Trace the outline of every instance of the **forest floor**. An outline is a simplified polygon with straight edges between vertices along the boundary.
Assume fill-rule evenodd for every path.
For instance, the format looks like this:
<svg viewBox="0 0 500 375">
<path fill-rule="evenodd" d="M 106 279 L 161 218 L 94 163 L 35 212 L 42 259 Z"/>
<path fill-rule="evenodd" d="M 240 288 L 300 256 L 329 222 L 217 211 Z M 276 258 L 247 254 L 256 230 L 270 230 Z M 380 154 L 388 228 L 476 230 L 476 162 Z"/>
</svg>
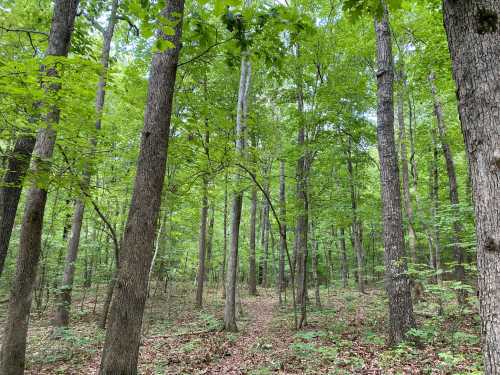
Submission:
<svg viewBox="0 0 500 375">
<path fill-rule="evenodd" d="M 274 289 L 260 290 L 257 297 L 242 295 L 238 320 L 239 333 L 228 333 L 220 330 L 224 304 L 220 291 L 210 289 L 205 296 L 205 306 L 202 310 L 193 308 L 192 297 L 194 293 L 191 286 L 179 284 L 169 287 L 168 293 L 161 293 L 157 290 L 149 300 L 145 315 L 139 370 L 141 374 L 314 374 L 481 374 L 477 311 L 473 302 L 469 307 L 458 308 L 451 297 L 449 301 L 441 302 L 442 313 L 438 315 L 439 305 L 429 297 L 415 306 L 418 328 L 411 333 L 415 341 L 402 344 L 394 348 L 388 348 L 385 343 L 386 303 L 383 291 L 371 288 L 365 295 L 350 289 L 326 289 L 321 292 L 322 307 L 315 307 L 312 292 L 306 328 L 298 332 L 293 330 L 293 313 L 288 295 L 288 307 L 279 307 Z M 50 305 L 43 313 L 32 313 L 27 354 L 27 374 L 39 375 L 66 374 L 97 374 L 105 332 L 97 327 L 100 305 L 93 295 L 77 300 L 72 311 L 72 327 L 55 340 L 50 323 Z M 0 314 L 0 325 L 6 316 L 3 305 Z"/>
</svg>

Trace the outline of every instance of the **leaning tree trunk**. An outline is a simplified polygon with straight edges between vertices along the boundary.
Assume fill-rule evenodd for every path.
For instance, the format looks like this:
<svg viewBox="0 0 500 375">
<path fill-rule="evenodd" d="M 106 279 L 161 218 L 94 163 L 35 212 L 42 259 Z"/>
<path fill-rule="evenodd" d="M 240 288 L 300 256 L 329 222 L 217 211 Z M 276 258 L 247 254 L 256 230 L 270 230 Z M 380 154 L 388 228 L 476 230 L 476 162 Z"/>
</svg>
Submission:
<svg viewBox="0 0 500 375">
<path fill-rule="evenodd" d="M 205 264 L 207 240 L 207 229 L 208 207 L 208 179 L 205 175 L 203 178 L 202 197 L 202 204 L 200 216 L 199 244 L 198 267 L 197 279 L 196 302 L 195 300 L 196 307 L 201 308 L 203 303 L 203 292 L 205 276 Z"/>
<path fill-rule="evenodd" d="M 434 110 L 436 117 L 440 140 L 444 156 L 445 157 L 449 188 L 449 196 L 453 211 L 454 216 L 453 221 L 453 235 L 452 233 L 454 255 L 456 264 L 454 269 L 456 281 L 464 282 L 465 278 L 465 272 L 463 264 L 464 258 L 464 252 L 460 244 L 461 236 L 462 238 L 463 228 L 459 220 L 460 214 L 459 207 L 459 200 L 457 180 L 454 161 L 450 146 L 447 140 L 446 127 L 441 103 L 437 94 L 437 90 L 435 84 L 435 78 L 433 72 L 429 77 L 434 104 Z M 458 293 L 459 303 L 465 303 L 465 295 L 462 291 Z"/>
<path fill-rule="evenodd" d="M 181 44 L 182 20 L 184 8 L 184 0 L 173 0 L 168 3 L 160 14 L 174 24 L 175 35 L 167 35 L 159 30 L 158 37 L 172 43 L 174 47 L 153 54 L 148 87 L 148 95 L 133 193 L 121 247 L 120 262 L 113 299 L 111 304 L 100 368 L 100 374 L 136 374 L 143 314 L 147 295 L 148 272 L 152 261 L 156 227 L 160 206 L 165 173 L 172 105 L 174 94 L 176 74 Z"/>
<path fill-rule="evenodd" d="M 3 179 L 2 186 L 0 189 L 0 277 L 2 273 L 7 255 L 11 236 L 15 220 L 18 205 L 22 190 L 22 184 L 27 170 L 28 170 L 31 157 L 35 143 L 35 138 L 30 135 L 24 135 L 19 137 L 16 141 L 12 154 L 8 159 L 7 171 Z"/>
<path fill-rule="evenodd" d="M 416 236 L 414 218 L 412 202 L 411 203 L 409 168 L 407 156 L 406 131 L 404 112 L 404 89 L 406 86 L 402 81 L 398 92 L 397 101 L 397 114 L 399 126 L 400 156 L 402 169 L 403 199 L 406 216 L 408 220 L 408 238 L 410 254 L 413 263 L 417 263 L 416 242 Z M 400 79 L 404 81 L 404 74 L 402 71 Z"/>
<path fill-rule="evenodd" d="M 500 87 L 498 83 L 500 79 L 500 2 L 496 0 L 444 0 L 444 20 L 453 67 L 453 75 L 456 82 L 459 113 L 471 173 L 476 223 L 478 274 L 478 281 L 485 367 L 485 373 L 488 375 L 500 373 L 500 287 L 500 200 Z"/>
<path fill-rule="evenodd" d="M 243 193 L 239 185 L 241 178 L 239 174 L 235 175 L 235 185 L 236 191 L 234 192 L 232 206 L 232 231 L 227 273 L 225 306 L 224 311 L 224 329 L 231 332 L 237 331 L 236 318 L 236 295 L 237 281 L 238 259 L 239 235 L 243 197 Z M 251 76 L 251 61 L 246 50 L 242 55 L 240 78 L 237 113 L 236 134 L 236 151 L 243 160 L 245 150 L 245 132 L 248 109 L 248 97 L 250 88 Z"/>
<path fill-rule="evenodd" d="M 47 197 L 47 190 L 34 183 L 27 194 L 24 215 L 20 235 L 20 242 L 15 275 L 12 284 L 1 355 L 0 374 L 24 374 L 26 339 L 31 303 L 32 290 L 36 277 L 36 272 L 41 251 L 41 241 L 44 213 Z M 55 4 L 50 33 L 47 55 L 56 56 L 67 56 L 69 50 L 71 37 L 78 5 L 78 0 L 57 0 Z M 34 148 L 34 159 L 31 172 L 34 176 L 50 172 L 50 161 L 54 150 L 56 134 L 54 128 L 59 121 L 60 114 L 57 106 L 52 105 L 49 109 L 46 119 L 46 127 L 42 127 L 38 132 Z M 48 96 L 53 95 L 60 89 L 60 84 L 52 83 L 46 89 Z M 49 77 L 57 77 L 58 73 L 55 67 L 43 67 Z"/>
<path fill-rule="evenodd" d="M 55 326 L 62 327 L 68 326 L 70 316 L 71 298 L 75 269 L 75 263 L 77 259 L 82 225 L 85 207 L 85 201 L 81 198 L 76 199 L 72 222 L 70 240 L 69 240 L 62 283 L 59 289 L 57 299 L 57 308 L 54 321 Z M 113 37 L 116 21 L 116 16 L 118 5 L 118 0 L 113 0 L 112 3 L 108 24 L 103 34 L 103 44 L 101 58 L 101 71 L 96 96 L 96 108 L 97 120 L 95 126 L 96 130 L 100 130 L 102 112 L 104 107 L 105 91 L 111 46 L 111 42 Z M 80 187 L 86 191 L 90 182 L 90 171 L 88 165 L 84 173 L 84 184 Z M 97 142 L 95 138 L 91 140 L 93 156 Z"/>
<path fill-rule="evenodd" d="M 383 213 L 383 233 L 385 253 L 385 282 L 389 300 L 389 341 L 391 345 L 401 342 L 408 331 L 415 326 L 409 279 L 407 273 L 407 265 L 405 255 L 402 219 L 400 184 L 394 133 L 393 82 L 394 78 L 391 36 L 388 20 L 388 14 L 385 10 L 382 19 L 375 19 L 375 26 L 377 45 L 377 61 L 378 65 L 377 78 L 378 88 L 377 97 L 378 101 L 377 114 L 377 130 L 378 150 L 380 162 L 381 186 Z"/>
</svg>

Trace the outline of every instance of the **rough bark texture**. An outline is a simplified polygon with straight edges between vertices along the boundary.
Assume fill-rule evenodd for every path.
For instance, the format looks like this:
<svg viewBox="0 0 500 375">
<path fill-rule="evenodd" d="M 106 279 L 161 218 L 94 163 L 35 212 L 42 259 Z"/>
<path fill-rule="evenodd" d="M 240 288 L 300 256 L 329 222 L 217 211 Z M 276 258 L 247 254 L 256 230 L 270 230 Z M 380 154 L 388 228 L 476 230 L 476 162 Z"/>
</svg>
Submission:
<svg viewBox="0 0 500 375">
<path fill-rule="evenodd" d="M 81 230 L 84 216 L 85 204 L 84 199 L 78 198 L 76 201 L 72 220 L 70 240 L 68 242 L 68 248 L 66 257 L 62 283 L 59 289 L 57 299 L 57 307 L 54 322 L 56 326 L 63 327 L 68 326 L 70 317 L 71 299 L 75 269 L 75 264 L 78 254 Z M 105 95 L 105 91 L 111 46 L 116 20 L 116 14 L 118 6 L 118 0 L 112 2 L 108 24 L 103 35 L 103 44 L 101 56 L 101 71 L 96 96 L 96 113 L 98 117 L 95 124 L 96 130 L 100 130 L 101 126 L 101 115 L 104 107 Z M 81 188 L 87 190 L 90 182 L 90 169 L 87 165 L 84 174 L 84 182 Z M 91 141 L 93 156 L 97 142 L 98 141 L 94 138 Z"/>
<path fill-rule="evenodd" d="M 406 216 L 408 221 L 407 225 L 408 229 L 408 239 L 410 254 L 413 263 L 417 263 L 416 240 L 416 236 L 414 219 L 413 208 L 411 200 L 409 168 L 407 154 L 407 149 L 406 128 L 404 114 L 404 91 L 405 85 L 401 83 L 397 98 L 397 113 L 399 128 L 400 156 L 402 169 L 403 199 Z M 404 80 L 404 73 L 401 73 L 401 80 Z"/>
<path fill-rule="evenodd" d="M 241 217 L 243 197 L 243 193 L 240 189 L 240 176 L 238 173 L 235 177 L 236 191 L 234 192 L 232 206 L 232 222 L 231 245 L 229 255 L 226 285 L 226 293 L 224 313 L 224 326 L 225 330 L 233 332 L 237 331 L 236 318 L 236 295 L 237 281 L 238 259 L 239 233 Z M 242 55 L 239 90 L 237 110 L 236 137 L 236 151 L 243 159 L 245 151 L 245 139 L 246 123 L 248 111 L 248 97 L 250 88 L 251 76 L 251 62 L 246 51 Z"/>
<path fill-rule="evenodd" d="M 203 293 L 205 276 L 205 272 L 207 237 L 207 229 L 208 207 L 208 181 L 206 177 L 203 178 L 202 197 L 202 205 L 200 215 L 199 245 L 198 264 L 197 282 L 196 299 L 195 303 L 197 307 L 201 308 L 203 303 Z"/>
<path fill-rule="evenodd" d="M 16 141 L 12 154 L 8 159 L 7 171 L 4 177 L 0 191 L 0 278 L 2 273 L 7 255 L 13 227 L 22 190 L 22 183 L 28 169 L 35 142 L 35 138 L 29 135 L 25 135 L 19 137 Z"/>
<path fill-rule="evenodd" d="M 389 299 L 389 344 L 396 344 L 403 340 L 407 331 L 415 326 L 409 280 L 407 274 L 407 266 L 405 256 L 401 203 L 400 183 L 394 133 L 393 83 L 394 77 L 391 39 L 387 11 L 382 19 L 375 19 L 375 27 L 377 43 L 377 61 L 378 65 L 377 78 L 378 88 L 377 97 L 378 101 L 377 116 L 377 135 L 380 164 L 383 216 L 383 228 L 385 275 L 385 284 Z"/>
<path fill-rule="evenodd" d="M 465 272 L 463 264 L 464 258 L 464 252 L 460 244 L 463 228 L 460 222 L 459 200 L 457 179 L 456 175 L 455 166 L 452 153 L 451 148 L 447 140 L 447 132 L 441 103 L 437 93 L 434 74 L 430 74 L 429 78 L 434 104 L 434 111 L 436 116 L 440 142 L 445 160 L 449 187 L 449 199 L 454 211 L 453 230 L 452 236 L 453 242 L 453 250 L 456 264 L 454 271 L 456 281 L 464 282 L 465 278 Z M 459 302 L 463 303 L 465 295 L 462 291 L 458 293 Z"/>
<path fill-rule="evenodd" d="M 257 204 L 257 187 L 253 184 L 251 194 L 250 219 L 249 249 L 249 266 L 248 285 L 249 295 L 257 295 L 257 290 L 256 286 L 257 282 L 256 271 L 257 273 L 256 264 L 256 226 Z"/>
<path fill-rule="evenodd" d="M 456 82 L 459 113 L 471 172 L 476 224 L 479 294 L 485 366 L 485 371 L 487 375 L 500 373 L 500 191 L 500 88 L 499 84 L 500 78 L 500 2 L 496 0 L 445 0 L 444 5 L 444 20 L 453 67 L 453 75 Z"/>
<path fill-rule="evenodd" d="M 181 45 L 182 19 L 184 8 L 184 0 L 171 0 L 162 11 L 162 16 L 175 22 L 175 34 L 170 36 L 159 32 L 159 38 L 163 38 L 173 43 L 174 47 L 154 54 L 151 63 L 146 110 L 133 193 L 121 248 L 120 261 L 114 294 L 111 304 L 100 368 L 100 374 L 136 374 L 143 313 L 147 294 L 148 272 L 152 261 L 156 227 L 160 206 L 165 173 L 170 123 L 177 67 Z"/>
<path fill-rule="evenodd" d="M 12 285 L 2 347 L 0 373 L 9 375 L 20 374 L 24 373 L 26 340 L 32 296 L 32 291 L 41 250 L 41 238 L 43 223 L 43 218 L 47 196 L 47 189 L 33 184 L 27 194 L 26 203 L 20 235 L 20 242 L 15 274 Z M 64 56 L 68 54 L 78 4 L 78 0 L 59 0 L 55 2 L 47 52 L 47 55 Z M 46 127 L 39 130 L 34 147 L 34 158 L 32 168 L 33 175 L 49 172 L 51 159 L 54 148 L 56 135 L 52 125 L 59 123 L 59 109 L 53 105 L 49 110 L 46 119 Z M 56 76 L 57 72 L 54 67 L 46 67 L 47 75 Z M 49 91 L 56 91 L 60 89 L 60 84 L 52 84 L 45 89 Z"/>
</svg>

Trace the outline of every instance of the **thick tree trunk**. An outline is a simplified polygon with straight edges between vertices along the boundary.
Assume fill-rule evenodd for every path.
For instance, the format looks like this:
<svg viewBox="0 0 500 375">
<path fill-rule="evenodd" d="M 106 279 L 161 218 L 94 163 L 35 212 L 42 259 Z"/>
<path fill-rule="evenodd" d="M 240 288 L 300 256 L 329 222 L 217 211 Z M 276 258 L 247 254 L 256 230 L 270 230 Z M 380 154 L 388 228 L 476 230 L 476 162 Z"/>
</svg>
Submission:
<svg viewBox="0 0 500 375">
<path fill-rule="evenodd" d="M 235 188 L 238 189 L 234 192 L 232 206 L 232 221 L 231 246 L 229 254 L 228 267 L 226 285 L 226 293 L 224 313 L 224 329 L 231 332 L 237 331 L 236 318 L 236 295 L 237 281 L 238 259 L 239 233 L 241 217 L 243 197 L 243 193 L 240 189 L 240 174 L 235 175 Z M 247 52 L 243 52 L 242 55 L 239 90 L 237 112 L 236 135 L 236 151 L 243 159 L 245 151 L 245 139 L 246 123 L 248 111 L 248 97 L 250 88 L 251 76 L 251 63 Z"/>
<path fill-rule="evenodd" d="M 34 183 L 27 194 L 26 203 L 20 235 L 20 242 L 15 275 L 13 280 L 2 347 L 0 373 L 12 375 L 24 373 L 26 338 L 30 312 L 32 291 L 41 250 L 41 239 L 44 213 L 47 197 L 47 190 L 38 186 Z M 74 24 L 78 4 L 78 0 L 57 0 L 55 4 L 48 44 L 47 55 L 56 56 L 67 56 Z M 46 119 L 46 127 L 41 128 L 38 132 L 34 148 L 34 158 L 32 168 L 32 174 L 37 175 L 50 172 L 50 162 L 54 149 L 56 136 L 54 127 L 59 121 L 59 109 L 52 105 Z M 54 77 L 58 74 L 54 67 L 45 67 L 46 75 Z M 60 89 L 60 84 L 52 84 L 46 88 L 48 92 L 54 93 Z"/>
<path fill-rule="evenodd" d="M 456 82 L 459 113 L 471 172 L 476 224 L 479 293 L 485 367 L 485 374 L 490 375 L 500 373 L 500 285 L 498 281 L 500 277 L 500 116 L 500 87 L 498 83 L 500 79 L 500 2 L 496 0 L 444 0 L 444 20 L 453 67 L 453 75 Z"/>
<path fill-rule="evenodd" d="M 445 159 L 449 186 L 449 196 L 450 202 L 453 208 L 454 215 L 453 222 L 453 232 L 452 236 L 453 242 L 453 248 L 456 265 L 454 271 L 456 281 L 465 282 L 465 272 L 463 264 L 464 258 L 464 252 L 460 244 L 463 232 L 463 228 L 460 221 L 459 198 L 457 180 L 454 161 L 450 146 L 447 140 L 446 127 L 442 107 L 437 92 L 434 74 L 430 74 L 429 78 L 434 104 L 434 111 L 436 116 L 438 129 L 439 133 L 439 137 Z M 458 293 L 459 303 L 465 303 L 465 295 L 462 291 Z"/>
<path fill-rule="evenodd" d="M 207 237 L 207 229 L 208 207 L 208 180 L 205 176 L 203 179 L 202 196 L 202 205 L 200 215 L 199 245 L 198 266 L 197 280 L 196 301 L 195 300 L 196 307 L 201 308 L 203 303 L 203 292 L 205 276 L 206 255 Z"/>
<path fill-rule="evenodd" d="M 279 300 L 282 305 L 282 294 L 285 290 L 285 273 L 286 231 L 286 202 L 285 167 L 285 162 L 282 158 L 280 161 L 280 173 L 279 182 L 280 186 L 279 191 L 280 213 L 281 227 L 280 245 L 279 260 L 279 270 L 278 274 L 279 294 Z"/>
<path fill-rule="evenodd" d="M 256 225 L 257 203 L 257 187 L 254 185 L 252 185 L 251 197 L 250 218 L 249 250 L 249 266 L 248 285 L 249 295 L 257 295 L 257 290 L 256 286 L 257 282 L 256 273 L 257 273 L 256 264 Z"/>
<path fill-rule="evenodd" d="M 349 272 L 345 238 L 345 231 L 343 227 L 339 228 L 339 244 L 341 255 L 341 273 L 343 285 L 343 288 L 347 288 L 348 284 L 348 276 Z"/>
<path fill-rule="evenodd" d="M 81 198 L 76 199 L 72 221 L 71 230 L 71 235 L 68 246 L 62 283 L 58 292 L 56 313 L 54 321 L 55 326 L 62 327 L 68 326 L 70 317 L 71 299 L 75 269 L 75 263 L 77 259 L 79 246 L 80 237 L 85 207 L 85 201 Z M 101 71 L 96 96 L 96 112 L 98 118 L 95 125 L 96 130 L 100 130 L 102 112 L 104 107 L 105 91 L 111 46 L 116 20 L 116 14 L 118 6 L 118 0 L 113 0 L 112 3 L 108 24 L 103 35 L 103 44 L 101 56 Z M 90 171 L 88 165 L 84 173 L 84 181 L 82 189 L 87 190 L 90 182 Z M 95 138 L 91 140 L 93 156 L 97 142 Z"/>
<path fill-rule="evenodd" d="M 361 223 L 358 217 L 357 210 L 357 196 L 355 182 L 356 178 L 354 174 L 352 161 L 351 144 L 352 142 L 349 138 L 349 145 L 347 161 L 347 167 L 349 175 L 349 179 L 351 195 L 352 228 L 352 236 L 354 248 L 356 253 L 357 265 L 357 274 L 358 288 L 361 293 L 365 293 L 364 282 L 365 284 L 364 269 L 364 250 L 361 238 Z"/>
<path fill-rule="evenodd" d="M 400 156 L 402 168 L 403 199 L 406 215 L 408 222 L 408 239 L 410 254 L 413 263 L 417 263 L 416 240 L 416 236 L 414 220 L 413 208 L 411 200 L 410 185 L 409 168 L 407 156 L 406 131 L 404 112 L 404 89 L 406 86 L 402 81 L 400 87 L 398 94 L 397 107 L 397 114 L 399 126 Z M 400 79 L 404 80 L 404 74 L 402 71 Z"/>
<path fill-rule="evenodd" d="M 7 171 L 3 179 L 2 186 L 0 189 L 0 278 L 2 273 L 7 255 L 13 227 L 22 190 L 22 184 L 26 173 L 28 169 L 35 142 L 35 137 L 28 135 L 24 135 L 19 137 L 16 141 L 12 154 L 8 159 Z"/>
<path fill-rule="evenodd" d="M 184 8 L 184 0 L 173 0 L 168 2 L 161 14 L 175 24 L 175 35 L 166 35 L 158 30 L 159 37 L 172 42 L 174 47 L 154 54 L 151 63 L 146 111 L 132 199 L 121 248 L 120 261 L 114 294 L 111 304 L 100 368 L 100 374 L 136 374 L 143 314 L 147 293 L 148 271 L 152 261 L 157 219 L 159 213 L 166 166 L 169 133 L 176 74 L 181 44 L 182 20 Z"/>
<path fill-rule="evenodd" d="M 415 325 L 409 280 L 407 274 L 407 266 L 405 255 L 402 219 L 400 184 L 394 132 L 393 83 L 394 77 L 391 38 L 387 10 L 382 19 L 375 19 L 375 26 L 377 45 L 377 61 L 378 65 L 377 78 L 378 86 L 377 131 L 378 149 L 380 164 L 383 216 L 383 233 L 385 253 L 385 282 L 389 300 L 389 343 L 393 345 L 402 341 L 409 329 L 413 328 Z"/>
</svg>

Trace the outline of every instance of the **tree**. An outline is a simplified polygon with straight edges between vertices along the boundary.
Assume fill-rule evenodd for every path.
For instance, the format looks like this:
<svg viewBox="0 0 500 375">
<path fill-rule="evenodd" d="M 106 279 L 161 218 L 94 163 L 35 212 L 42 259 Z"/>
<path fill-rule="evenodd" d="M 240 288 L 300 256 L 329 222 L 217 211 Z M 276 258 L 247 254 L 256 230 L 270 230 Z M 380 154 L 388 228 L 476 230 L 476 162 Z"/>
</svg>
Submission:
<svg viewBox="0 0 500 375">
<path fill-rule="evenodd" d="M 402 222 L 400 183 L 394 133 L 393 81 L 394 77 L 391 34 L 388 21 L 388 13 L 386 9 L 381 19 L 376 17 L 375 26 L 377 45 L 377 82 L 378 86 L 377 97 L 378 102 L 377 113 L 377 130 L 378 150 L 380 162 L 381 189 L 383 212 L 383 232 L 385 255 L 384 259 L 385 267 L 385 280 L 386 288 L 389 299 L 389 342 L 396 345 L 403 340 L 407 332 L 415 326 L 409 281 L 407 273 Z"/>
<path fill-rule="evenodd" d="M 500 45 L 498 41 L 500 34 L 499 27 L 500 3 L 496 0 L 483 0 L 479 1 L 461 0 L 457 1 L 445 0 L 443 3 L 444 21 L 453 68 L 453 75 L 457 88 L 458 107 L 470 170 L 476 222 L 478 281 L 485 370 L 486 375 L 500 373 L 500 324 L 497 317 L 500 313 L 500 303 L 498 299 L 500 270 L 498 255 L 500 248 L 500 128 L 498 120 L 498 109 L 500 105 L 500 89 L 498 85 L 500 74 Z"/>
<path fill-rule="evenodd" d="M 161 12 L 162 17 L 175 25 L 173 33 L 166 34 L 163 30 L 159 31 L 158 40 L 167 42 L 165 51 L 155 51 L 151 62 L 147 101 L 139 155 L 133 193 L 122 244 L 116 286 L 110 310 L 99 374 L 137 374 L 137 364 L 144 307 L 147 295 L 148 271 L 151 265 L 157 220 L 160 209 L 162 192 L 166 167 L 166 161 L 174 92 L 181 42 L 184 6 L 184 0 L 174 0 L 168 2 Z"/>
</svg>

